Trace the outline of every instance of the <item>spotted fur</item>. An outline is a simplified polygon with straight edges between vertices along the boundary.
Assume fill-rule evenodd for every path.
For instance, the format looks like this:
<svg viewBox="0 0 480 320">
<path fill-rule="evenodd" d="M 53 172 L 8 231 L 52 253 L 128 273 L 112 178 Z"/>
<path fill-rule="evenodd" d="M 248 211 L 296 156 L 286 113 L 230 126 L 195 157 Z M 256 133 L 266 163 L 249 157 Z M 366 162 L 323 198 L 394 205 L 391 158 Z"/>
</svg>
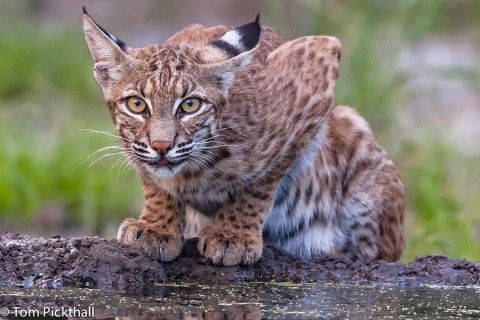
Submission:
<svg viewBox="0 0 480 320">
<path fill-rule="evenodd" d="M 118 240 L 144 250 L 154 258 L 164 261 L 175 259 L 181 251 L 185 224 L 185 212 L 188 207 L 211 217 L 214 221 L 200 232 L 198 250 L 216 264 L 230 265 L 255 263 L 261 256 L 264 239 L 302 257 L 327 254 L 344 254 L 364 260 L 382 259 L 397 260 L 403 250 L 403 187 L 392 162 L 376 142 L 365 120 L 352 109 L 345 107 L 331 109 L 337 77 L 341 46 L 336 37 L 310 36 L 287 41 L 277 32 L 259 25 L 258 21 L 234 29 L 224 26 L 208 28 L 198 25 L 187 27 L 162 44 L 138 49 L 129 47 L 96 24 L 89 16 L 84 14 L 84 29 L 86 40 L 95 61 L 95 77 L 101 88 L 128 157 L 141 176 L 145 198 L 145 206 L 138 220 L 130 218 L 124 221 L 118 230 Z M 179 114 L 179 106 L 186 97 L 199 97 L 203 102 L 199 110 L 191 114 Z M 131 96 L 141 97 L 149 105 L 145 112 L 136 114 L 128 110 L 124 101 Z"/>
</svg>

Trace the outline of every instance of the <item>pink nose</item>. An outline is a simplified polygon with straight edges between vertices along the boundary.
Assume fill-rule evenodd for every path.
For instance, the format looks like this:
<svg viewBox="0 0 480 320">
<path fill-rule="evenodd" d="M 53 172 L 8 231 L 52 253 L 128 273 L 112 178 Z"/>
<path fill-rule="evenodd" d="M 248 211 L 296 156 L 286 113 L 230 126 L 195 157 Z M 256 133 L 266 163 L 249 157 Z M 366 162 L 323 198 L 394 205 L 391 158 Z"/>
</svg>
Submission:
<svg viewBox="0 0 480 320">
<path fill-rule="evenodd" d="M 164 155 L 171 149 L 171 143 L 167 141 L 155 141 L 151 143 L 151 146 L 158 154 L 163 156 Z"/>
</svg>

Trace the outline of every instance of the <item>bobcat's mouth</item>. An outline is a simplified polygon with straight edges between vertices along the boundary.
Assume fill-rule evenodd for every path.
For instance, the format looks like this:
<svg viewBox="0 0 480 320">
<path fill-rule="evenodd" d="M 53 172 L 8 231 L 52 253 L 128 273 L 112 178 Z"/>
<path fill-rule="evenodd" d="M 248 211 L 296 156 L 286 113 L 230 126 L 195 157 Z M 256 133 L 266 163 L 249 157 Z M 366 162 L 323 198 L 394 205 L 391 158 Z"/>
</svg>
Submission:
<svg viewBox="0 0 480 320">
<path fill-rule="evenodd" d="M 187 159 L 174 160 L 176 159 L 168 159 L 163 157 L 159 159 L 152 159 L 147 161 L 143 161 L 145 162 L 150 166 L 155 169 L 160 168 L 165 168 L 172 169 L 176 167 L 185 161 Z"/>
<path fill-rule="evenodd" d="M 165 158 L 161 158 L 161 159 L 154 160 L 154 159 L 146 161 L 145 162 L 149 165 L 153 167 L 171 167 L 176 165 L 175 163 Z"/>
<path fill-rule="evenodd" d="M 162 158 L 163 159 L 159 159 L 156 163 L 156 164 L 161 166 L 170 164 L 170 161 L 168 159 Z"/>
</svg>

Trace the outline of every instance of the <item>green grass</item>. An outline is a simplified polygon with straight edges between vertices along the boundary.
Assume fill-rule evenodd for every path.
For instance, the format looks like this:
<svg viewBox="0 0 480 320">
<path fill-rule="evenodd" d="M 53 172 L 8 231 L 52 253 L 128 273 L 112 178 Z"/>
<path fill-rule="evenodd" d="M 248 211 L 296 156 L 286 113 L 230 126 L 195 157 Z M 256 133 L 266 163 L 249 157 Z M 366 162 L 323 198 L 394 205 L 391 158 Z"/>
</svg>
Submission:
<svg viewBox="0 0 480 320">
<path fill-rule="evenodd" d="M 401 49 L 425 37 L 441 35 L 452 36 L 461 29 L 474 39 L 480 34 L 480 1 L 439 1 L 435 0 L 373 1 L 346 0 L 342 1 L 303 1 L 302 18 L 296 21 L 295 30 L 284 30 L 284 22 L 290 13 L 285 1 L 266 1 L 264 11 L 264 21 L 292 36 L 311 34 L 328 34 L 338 36 L 344 45 L 336 103 L 355 106 L 370 122 L 378 138 L 394 159 L 403 178 L 407 194 L 406 249 L 403 260 L 410 261 L 417 255 L 440 253 L 459 258 L 480 259 L 480 200 L 477 200 L 480 152 L 472 156 L 462 155 L 439 134 L 427 125 L 416 134 L 406 134 L 400 122 L 403 110 L 399 108 L 406 99 L 402 90 L 405 79 L 394 64 Z M 84 128 L 113 131 L 109 113 L 103 105 L 100 92 L 93 80 L 91 59 L 80 30 L 39 28 L 27 19 L 13 18 L 0 10 L 0 154 L 0 219 L 3 223 L 31 225 L 37 212 L 54 204 L 62 206 L 68 214 L 67 223 L 80 226 L 89 234 L 100 234 L 107 224 L 118 224 L 123 217 L 137 214 L 141 207 L 141 189 L 136 173 L 119 174 L 118 167 L 110 169 L 118 158 L 104 159 L 87 168 L 90 161 L 84 162 L 96 149 L 117 143 L 114 139 L 80 130 Z M 462 77 L 477 87 L 480 83 L 479 72 L 468 71 L 451 77 Z"/>
<path fill-rule="evenodd" d="M 99 161 L 90 167 L 88 165 L 103 154 L 96 155 L 87 161 L 88 156 L 98 149 L 107 145 L 119 144 L 114 139 L 83 131 L 82 128 L 97 128 L 102 126 L 92 118 L 84 117 L 79 106 L 71 111 L 61 111 L 66 105 L 43 108 L 41 116 L 24 112 L 28 118 L 21 121 L 1 120 L 0 139 L 4 142 L 0 148 L 0 160 L 3 164 L 0 168 L 0 218 L 31 223 L 34 213 L 53 204 L 62 206 L 69 215 L 70 222 L 83 226 L 88 233 L 98 233 L 107 221 L 116 221 L 121 217 L 134 213 L 134 207 L 140 208 L 138 202 L 141 192 L 137 176 L 130 174 L 124 175 L 109 169 L 115 162 L 110 160 Z M 50 121 L 43 119 L 45 112 L 57 119 Z M 7 118 L 17 118 L 17 114 Z M 108 119 L 106 112 L 102 115 Z M 15 112 L 23 112 L 21 108 Z M 54 121 L 61 121 L 57 125 Z"/>
<path fill-rule="evenodd" d="M 38 211 L 59 204 L 68 214 L 67 223 L 80 226 L 89 234 L 99 233 L 108 222 L 116 224 L 122 217 L 138 214 L 141 207 L 141 188 L 137 176 L 131 172 L 127 173 L 118 165 L 111 169 L 119 155 L 100 161 L 89 167 L 90 163 L 105 153 L 99 153 L 85 161 L 95 151 L 108 145 L 118 145 L 117 139 L 81 130 L 85 128 L 109 131 L 113 129 L 109 114 L 101 99 L 101 94 L 94 81 L 92 74 L 92 62 L 80 30 L 72 31 L 52 32 L 48 30 L 34 30 L 33 26 L 23 27 L 15 32 L 4 33 L 0 39 L 0 106 L 2 114 L 0 121 L 0 163 L 0 219 L 7 223 L 30 224 Z"/>
<path fill-rule="evenodd" d="M 420 144 L 404 144 L 402 152 L 402 161 L 399 166 L 403 175 L 408 203 L 408 211 L 406 227 L 407 235 L 406 239 L 407 249 L 405 254 L 407 258 L 434 253 L 446 254 L 452 257 L 458 258 L 479 259 L 478 235 L 475 237 L 475 231 L 479 229 L 480 222 L 477 214 L 480 203 L 472 192 L 469 195 L 465 194 L 465 182 L 471 183 L 473 188 L 478 177 L 473 170 L 471 175 L 457 166 L 472 168 L 478 163 L 478 159 L 466 159 L 454 152 L 450 146 L 438 142 L 432 139 L 428 139 Z"/>
</svg>

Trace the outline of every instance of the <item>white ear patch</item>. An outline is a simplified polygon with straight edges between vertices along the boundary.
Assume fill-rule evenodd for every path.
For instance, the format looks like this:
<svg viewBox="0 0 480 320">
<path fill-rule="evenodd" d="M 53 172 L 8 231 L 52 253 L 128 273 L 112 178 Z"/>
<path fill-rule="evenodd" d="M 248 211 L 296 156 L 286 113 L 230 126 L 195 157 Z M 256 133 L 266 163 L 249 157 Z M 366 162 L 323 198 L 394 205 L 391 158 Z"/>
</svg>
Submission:
<svg viewBox="0 0 480 320">
<path fill-rule="evenodd" d="M 237 30 L 232 30 L 225 33 L 226 34 L 219 39 L 223 41 L 224 41 L 231 45 L 235 47 L 240 51 L 244 51 L 244 47 L 241 40 L 242 40 L 242 36 L 240 34 Z"/>
</svg>

